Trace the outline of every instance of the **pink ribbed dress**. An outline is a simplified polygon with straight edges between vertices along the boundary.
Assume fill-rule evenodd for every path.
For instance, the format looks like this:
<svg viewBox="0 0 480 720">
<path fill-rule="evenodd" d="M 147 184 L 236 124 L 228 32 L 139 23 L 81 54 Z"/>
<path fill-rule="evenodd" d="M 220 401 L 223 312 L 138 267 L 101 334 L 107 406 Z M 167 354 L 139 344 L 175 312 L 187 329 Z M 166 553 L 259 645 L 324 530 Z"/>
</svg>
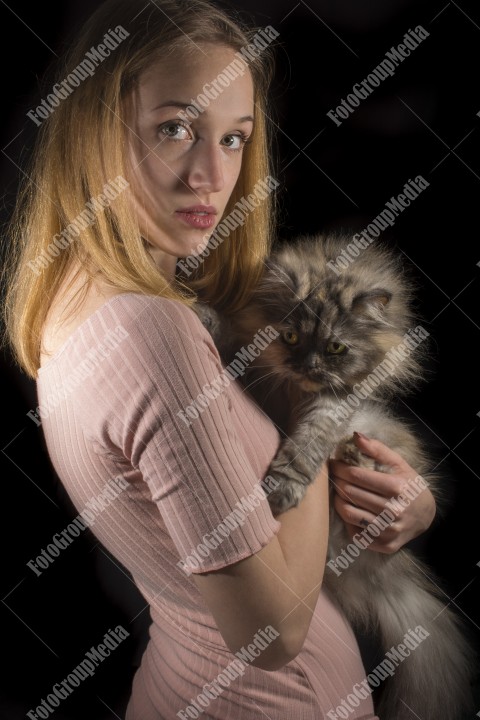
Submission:
<svg viewBox="0 0 480 720">
<path fill-rule="evenodd" d="M 135 677 L 125 720 L 177 720 L 180 716 L 222 720 L 319 720 L 336 717 L 335 710 L 349 695 L 352 720 L 375 718 L 370 694 L 360 701 L 352 688 L 366 678 L 357 643 L 348 623 L 322 590 L 302 652 L 282 669 L 270 672 L 243 663 L 243 673 L 224 674 L 236 658 L 228 649 L 190 575 L 180 566 L 246 497 L 256 498 L 240 523 L 188 563 L 192 572 L 213 571 L 248 557 L 267 545 L 281 526 L 272 516 L 267 500 L 251 494 L 265 474 L 281 440 L 276 429 L 235 379 L 228 383 L 189 426 L 179 414 L 225 371 L 211 338 L 192 310 L 175 301 L 127 292 L 109 299 L 73 332 L 56 354 L 40 369 L 37 384 L 39 404 L 44 411 L 42 425 L 52 463 L 80 514 L 90 499 L 102 493 L 110 480 L 120 477 L 123 490 L 96 515 L 92 530 L 104 546 L 129 570 L 151 609 L 150 639 Z"/>
</svg>

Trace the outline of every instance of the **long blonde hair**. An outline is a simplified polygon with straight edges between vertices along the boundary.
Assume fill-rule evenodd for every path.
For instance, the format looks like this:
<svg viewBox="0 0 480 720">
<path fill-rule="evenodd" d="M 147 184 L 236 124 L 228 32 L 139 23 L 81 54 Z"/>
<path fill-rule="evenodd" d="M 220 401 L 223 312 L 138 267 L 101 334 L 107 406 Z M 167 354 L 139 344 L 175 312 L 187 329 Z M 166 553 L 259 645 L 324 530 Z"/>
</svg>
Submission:
<svg viewBox="0 0 480 720">
<path fill-rule="evenodd" d="M 127 192 L 119 194 L 69 243 L 59 235 L 86 211 L 93 198 L 101 197 L 107 183 L 119 177 L 128 178 L 126 133 L 123 121 L 126 97 L 143 71 L 154 61 L 173 52 L 185 53 L 188 43 L 218 43 L 238 51 L 249 43 L 253 34 L 206 0 L 157 0 L 156 5 L 145 5 L 145 0 L 106 0 L 94 14 L 84 28 L 76 45 L 58 71 L 58 83 L 69 76 L 101 42 L 107 32 L 121 26 L 130 34 L 59 104 L 41 124 L 32 163 L 18 198 L 17 208 L 11 221 L 4 277 L 6 281 L 5 318 L 6 338 L 19 365 L 31 377 L 35 378 L 40 364 L 41 335 L 51 303 L 76 260 L 87 273 L 89 279 L 80 292 L 82 300 L 93 278 L 99 276 L 109 285 L 121 291 L 158 295 L 192 305 L 197 295 L 226 311 L 242 307 L 260 275 L 264 259 L 270 251 L 272 222 L 272 196 L 267 197 L 228 238 L 209 254 L 188 279 L 170 284 L 153 264 L 145 246 Z M 241 198 L 249 195 L 257 182 L 270 174 L 270 149 L 267 139 L 265 99 L 271 72 L 271 57 L 267 49 L 249 63 L 255 90 L 256 116 L 252 142 L 245 148 L 240 176 L 225 211 L 226 216 Z M 51 261 L 43 263 L 40 272 L 38 259 L 48 256 Z M 59 239 L 56 249 L 51 241 L 56 235 Z"/>
</svg>

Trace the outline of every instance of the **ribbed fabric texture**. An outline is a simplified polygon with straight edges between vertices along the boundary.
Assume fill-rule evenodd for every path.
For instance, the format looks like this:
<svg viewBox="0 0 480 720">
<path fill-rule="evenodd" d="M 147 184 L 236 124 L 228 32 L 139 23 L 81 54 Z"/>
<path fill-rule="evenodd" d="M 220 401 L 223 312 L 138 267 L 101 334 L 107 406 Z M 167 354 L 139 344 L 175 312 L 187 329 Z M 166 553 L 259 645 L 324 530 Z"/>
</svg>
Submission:
<svg viewBox="0 0 480 720">
<path fill-rule="evenodd" d="M 264 477 L 281 441 L 277 430 L 236 380 L 230 381 L 189 426 L 178 415 L 225 371 L 212 339 L 192 310 L 175 301 L 127 292 L 111 298 L 78 327 L 51 360 L 40 369 L 37 384 L 39 404 L 48 410 L 41 421 L 52 463 L 80 514 L 89 500 L 103 492 L 107 482 L 119 477 L 125 488 L 96 515 L 92 530 L 101 543 L 128 569 L 150 607 L 152 622 L 149 642 L 134 680 L 126 720 L 174 720 L 234 660 L 190 575 L 179 566 L 253 490 Z M 342 702 L 365 677 L 358 646 L 350 627 L 322 590 L 303 650 L 296 659 L 280 670 L 269 672 L 250 666 L 204 708 L 201 717 L 222 720 L 251 720 L 263 717 L 275 720 L 321 720 Z M 217 544 L 185 565 L 190 572 L 214 571 L 254 554 L 269 543 L 281 525 L 273 518 L 267 500 L 255 494 L 243 521 Z M 374 718 L 370 695 L 347 715 L 354 720 Z M 192 709 L 185 717 L 197 717 Z"/>
</svg>

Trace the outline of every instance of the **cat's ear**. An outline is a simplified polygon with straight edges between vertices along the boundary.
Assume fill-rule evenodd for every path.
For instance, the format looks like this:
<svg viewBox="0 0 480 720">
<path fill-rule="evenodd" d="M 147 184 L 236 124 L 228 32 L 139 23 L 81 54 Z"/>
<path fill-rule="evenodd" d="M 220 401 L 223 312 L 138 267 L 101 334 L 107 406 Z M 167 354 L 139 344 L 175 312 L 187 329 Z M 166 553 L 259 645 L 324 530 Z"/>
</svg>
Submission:
<svg viewBox="0 0 480 720">
<path fill-rule="evenodd" d="M 292 269 L 277 260 L 274 255 L 269 257 L 265 261 L 265 266 L 264 279 L 271 284 L 277 282 L 289 288 L 294 292 L 298 289 L 298 278 Z"/>
<path fill-rule="evenodd" d="M 389 303 L 392 297 L 392 293 L 389 291 L 382 288 L 378 288 L 370 291 L 358 294 L 353 300 L 351 308 L 352 312 L 359 314 L 369 314 L 373 311 L 376 315 L 379 311 L 381 312 Z"/>
</svg>

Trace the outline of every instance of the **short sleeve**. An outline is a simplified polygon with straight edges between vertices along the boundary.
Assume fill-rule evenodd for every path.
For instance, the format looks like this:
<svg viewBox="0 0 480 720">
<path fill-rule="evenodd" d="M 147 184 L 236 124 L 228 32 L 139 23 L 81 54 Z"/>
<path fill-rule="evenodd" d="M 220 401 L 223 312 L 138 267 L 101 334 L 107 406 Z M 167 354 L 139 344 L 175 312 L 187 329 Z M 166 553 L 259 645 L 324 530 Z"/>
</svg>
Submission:
<svg viewBox="0 0 480 720">
<path fill-rule="evenodd" d="M 266 472 L 258 474 L 258 462 L 253 462 L 239 436 L 238 427 L 242 420 L 242 407 L 245 403 L 245 422 L 249 423 L 248 431 L 261 444 L 261 435 L 267 431 L 271 451 L 262 467 L 266 470 L 276 451 L 272 438 L 278 437 L 269 420 L 259 411 L 252 413 L 253 400 L 232 385 L 238 382 L 226 372 L 212 339 L 193 311 L 179 302 L 130 294 L 127 300 L 115 304 L 117 320 L 129 335 L 121 344 L 111 371 L 117 373 L 124 400 L 114 413 L 112 434 L 132 466 L 140 471 L 178 552 L 180 564 L 187 573 L 198 573 L 216 570 L 250 556 L 269 543 L 280 527 L 280 523 L 274 518 L 261 484 Z"/>
</svg>

